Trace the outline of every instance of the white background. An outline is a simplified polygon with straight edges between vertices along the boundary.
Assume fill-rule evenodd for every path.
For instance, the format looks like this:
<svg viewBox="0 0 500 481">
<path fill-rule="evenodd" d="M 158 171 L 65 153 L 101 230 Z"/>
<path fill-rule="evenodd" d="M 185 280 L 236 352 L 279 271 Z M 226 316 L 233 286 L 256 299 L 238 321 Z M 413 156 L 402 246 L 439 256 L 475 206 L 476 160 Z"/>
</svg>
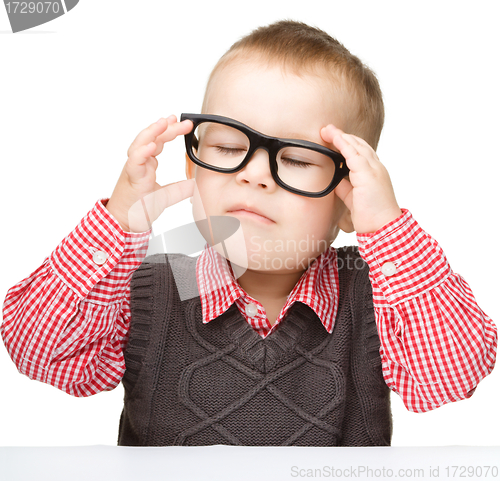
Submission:
<svg viewBox="0 0 500 481">
<path fill-rule="evenodd" d="M 498 116 L 500 111 L 498 54 L 500 43 L 496 2 L 421 1 L 417 2 L 377 1 L 199 1 L 179 2 L 159 0 L 123 1 L 82 0 L 73 10 L 53 22 L 13 35 L 5 11 L 0 8 L 0 126 L 2 258 L 0 293 L 2 301 L 8 289 L 34 271 L 100 198 L 110 196 L 126 158 L 126 151 L 138 132 L 162 116 L 200 111 L 206 79 L 217 60 L 232 43 L 258 26 L 286 18 L 303 21 L 328 31 L 377 73 L 385 97 L 386 121 L 377 154 L 389 170 L 398 200 L 443 247 L 454 270 L 466 278 L 483 310 L 494 320 L 499 321 L 498 292 L 500 263 L 498 257 L 499 126 Z M 122 387 L 88 398 L 76 398 L 19 374 L 4 348 L 0 345 L 0 446 L 116 445 L 123 393 Z M 500 421 L 498 403 L 500 394 L 498 370 L 482 381 L 472 398 L 423 414 L 408 413 L 396 394 L 392 399 L 394 426 L 393 446 L 472 445 L 499 445 Z M 160 154 L 159 182 L 163 184 L 184 179 L 183 142 L 180 138 Z M 165 213 L 156 225 L 171 228 L 191 220 L 188 200 Z M 334 245 L 356 244 L 355 235 L 340 236 Z"/>
</svg>

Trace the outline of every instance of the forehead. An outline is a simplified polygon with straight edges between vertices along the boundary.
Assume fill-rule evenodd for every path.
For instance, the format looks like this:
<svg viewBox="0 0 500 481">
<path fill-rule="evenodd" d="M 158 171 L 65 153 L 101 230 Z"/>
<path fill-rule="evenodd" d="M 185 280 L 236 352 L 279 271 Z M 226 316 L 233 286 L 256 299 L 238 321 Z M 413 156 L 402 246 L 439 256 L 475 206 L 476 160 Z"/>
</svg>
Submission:
<svg viewBox="0 0 500 481">
<path fill-rule="evenodd" d="M 304 139 L 325 145 L 320 136 L 319 130 L 330 123 L 342 128 L 344 124 L 339 106 L 341 103 L 335 97 L 331 82 L 321 75 L 307 74 L 299 76 L 276 65 L 268 65 L 253 59 L 240 59 L 231 62 L 218 70 L 213 77 L 206 94 L 204 113 L 226 116 L 242 122 L 258 131 L 275 137 Z"/>
</svg>

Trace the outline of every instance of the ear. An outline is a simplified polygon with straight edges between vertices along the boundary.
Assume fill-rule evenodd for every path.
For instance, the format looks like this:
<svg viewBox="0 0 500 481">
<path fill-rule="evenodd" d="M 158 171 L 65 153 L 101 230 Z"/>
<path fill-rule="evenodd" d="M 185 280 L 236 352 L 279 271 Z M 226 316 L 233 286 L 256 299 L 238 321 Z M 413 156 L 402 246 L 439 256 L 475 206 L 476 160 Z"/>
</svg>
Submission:
<svg viewBox="0 0 500 481">
<path fill-rule="evenodd" d="M 354 230 L 353 221 L 352 223 L 351 213 L 347 207 L 345 207 L 344 211 L 337 225 L 340 229 L 346 233 L 352 233 Z"/>
<path fill-rule="evenodd" d="M 185 170 L 187 179 L 191 179 L 195 177 L 195 171 L 196 165 L 191 161 L 186 152 L 185 156 L 186 158 L 186 163 Z"/>
</svg>

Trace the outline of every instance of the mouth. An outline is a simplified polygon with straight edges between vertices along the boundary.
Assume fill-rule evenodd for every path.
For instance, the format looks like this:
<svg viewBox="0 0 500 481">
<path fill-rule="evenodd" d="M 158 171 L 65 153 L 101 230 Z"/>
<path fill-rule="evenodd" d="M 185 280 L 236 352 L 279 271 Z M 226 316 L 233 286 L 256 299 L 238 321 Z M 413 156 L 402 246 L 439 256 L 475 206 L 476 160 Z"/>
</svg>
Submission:
<svg viewBox="0 0 500 481">
<path fill-rule="evenodd" d="M 246 218 L 267 224 L 274 224 L 275 222 L 269 218 L 256 208 L 248 206 L 241 205 L 237 205 L 228 210 L 228 214 L 233 215 L 239 217 Z"/>
</svg>

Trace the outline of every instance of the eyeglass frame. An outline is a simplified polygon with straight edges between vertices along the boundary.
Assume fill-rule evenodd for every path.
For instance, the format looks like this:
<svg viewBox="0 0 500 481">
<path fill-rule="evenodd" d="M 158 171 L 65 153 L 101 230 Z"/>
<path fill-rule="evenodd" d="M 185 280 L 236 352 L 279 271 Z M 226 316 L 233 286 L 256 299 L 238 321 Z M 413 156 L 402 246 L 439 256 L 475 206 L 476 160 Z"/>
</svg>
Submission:
<svg viewBox="0 0 500 481">
<path fill-rule="evenodd" d="M 242 170 L 248 163 L 256 151 L 261 148 L 267 151 L 270 169 L 273 179 L 279 186 L 288 191 L 300 195 L 315 198 L 323 197 L 333 191 L 341 181 L 349 172 L 345 159 L 341 154 L 319 144 L 305 140 L 277 138 L 263 134 L 236 120 L 223 116 L 208 114 L 196 114 L 182 113 L 179 121 L 190 120 L 194 124 L 192 129 L 185 137 L 186 152 L 190 160 L 201 167 L 220 173 L 231 174 Z M 297 147 L 306 148 L 323 154 L 331 158 L 335 165 L 334 177 L 328 187 L 319 192 L 313 193 L 294 188 L 284 183 L 278 176 L 278 169 L 276 160 L 278 152 L 285 147 Z M 226 125 L 242 132 L 248 137 L 250 143 L 247 153 L 239 165 L 231 169 L 227 169 L 206 164 L 197 158 L 193 153 L 194 135 L 196 129 L 201 123 L 212 122 Z"/>
</svg>

